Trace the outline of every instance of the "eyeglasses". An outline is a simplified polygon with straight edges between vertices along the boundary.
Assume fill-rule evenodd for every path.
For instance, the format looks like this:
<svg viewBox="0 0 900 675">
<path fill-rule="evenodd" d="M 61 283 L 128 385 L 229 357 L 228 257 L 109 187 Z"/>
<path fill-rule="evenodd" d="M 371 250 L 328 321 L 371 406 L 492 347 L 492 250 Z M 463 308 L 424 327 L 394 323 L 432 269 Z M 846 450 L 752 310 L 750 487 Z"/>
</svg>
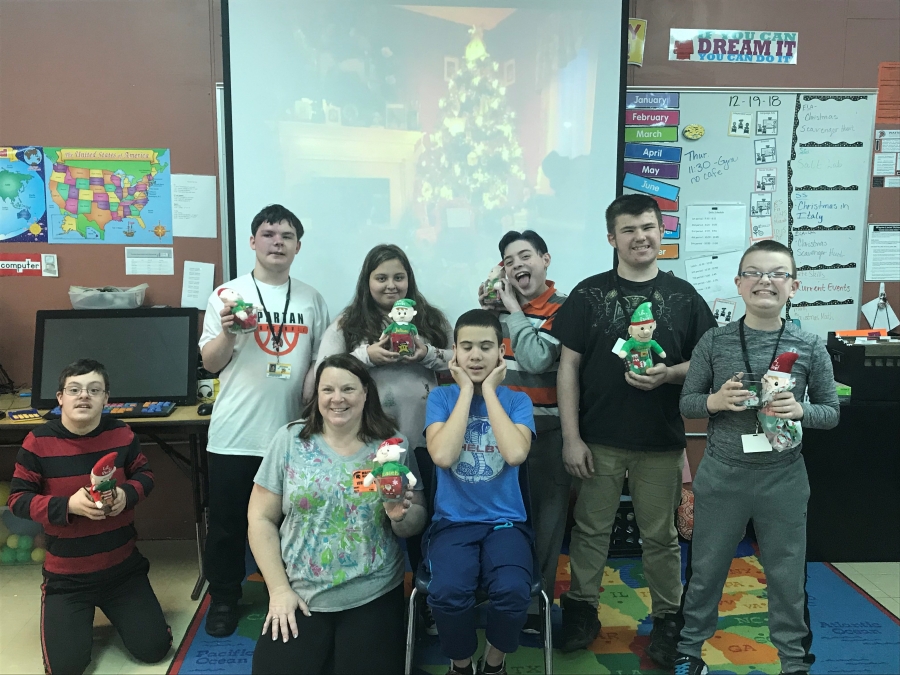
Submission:
<svg viewBox="0 0 900 675">
<path fill-rule="evenodd" d="M 781 281 L 792 278 L 792 274 L 787 272 L 781 271 L 762 272 L 753 270 L 754 271 L 745 271 L 739 272 L 739 276 L 745 279 L 758 280 L 765 276 L 769 279 L 775 281 Z"/>
<path fill-rule="evenodd" d="M 100 396 L 107 391 L 100 387 L 80 387 L 72 385 L 74 386 L 68 386 L 63 389 L 64 393 L 70 396 L 75 397 L 79 396 L 84 391 L 86 391 L 90 397 L 95 398 Z"/>
</svg>

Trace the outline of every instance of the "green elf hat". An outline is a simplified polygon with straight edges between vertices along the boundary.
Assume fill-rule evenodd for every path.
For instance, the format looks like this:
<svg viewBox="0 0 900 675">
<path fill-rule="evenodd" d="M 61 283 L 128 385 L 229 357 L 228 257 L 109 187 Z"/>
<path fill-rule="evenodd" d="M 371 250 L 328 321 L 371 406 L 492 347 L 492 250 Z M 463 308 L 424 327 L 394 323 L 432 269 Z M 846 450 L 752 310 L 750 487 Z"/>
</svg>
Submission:
<svg viewBox="0 0 900 675">
<path fill-rule="evenodd" d="M 402 298 L 398 300 L 393 304 L 394 308 L 404 307 L 409 308 L 413 308 L 416 304 L 414 300 L 407 298 Z"/>
<path fill-rule="evenodd" d="M 644 302 L 637 307 L 634 312 L 631 319 L 631 325 L 640 325 L 654 322 L 655 320 L 652 314 L 652 306 L 650 302 Z"/>
</svg>

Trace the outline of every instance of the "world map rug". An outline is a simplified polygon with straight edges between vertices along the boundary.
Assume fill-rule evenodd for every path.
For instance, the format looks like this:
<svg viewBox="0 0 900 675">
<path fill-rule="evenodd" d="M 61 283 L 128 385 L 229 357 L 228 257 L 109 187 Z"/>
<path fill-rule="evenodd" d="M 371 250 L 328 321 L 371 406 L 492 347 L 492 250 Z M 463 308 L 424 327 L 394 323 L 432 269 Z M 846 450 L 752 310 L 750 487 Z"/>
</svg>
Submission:
<svg viewBox="0 0 900 675">
<path fill-rule="evenodd" d="M 809 563 L 807 588 L 814 640 L 812 650 L 816 657 L 811 674 L 874 674 L 900 673 L 900 621 L 827 563 Z M 666 673 L 644 655 L 652 625 L 649 615 L 650 597 L 640 558 L 609 559 L 604 575 L 598 614 L 604 628 L 590 648 L 569 654 L 553 650 L 554 674 L 603 674 Z M 712 673 L 737 674 L 780 673 L 777 654 L 769 638 L 765 574 L 750 544 L 743 543 L 733 561 L 719 607 L 720 616 L 717 633 L 706 643 L 703 655 Z M 174 675 L 219 673 L 240 675 L 251 672 L 252 655 L 267 609 L 268 599 L 265 584 L 258 575 L 251 575 L 245 584 L 241 618 L 236 633 L 228 638 L 215 639 L 205 633 L 205 619 L 209 604 L 209 596 L 201 603 L 167 673 Z M 423 631 L 415 646 L 415 674 L 445 674 L 450 661 L 443 655 L 437 638 L 427 637 Z M 523 635 L 522 647 L 506 660 L 510 675 L 544 673 L 539 636 Z M 570 586 L 568 556 L 562 555 L 559 562 L 556 598 Z M 559 632 L 561 615 L 558 605 L 552 608 L 553 634 Z M 479 654 L 485 644 L 481 629 Z"/>
</svg>

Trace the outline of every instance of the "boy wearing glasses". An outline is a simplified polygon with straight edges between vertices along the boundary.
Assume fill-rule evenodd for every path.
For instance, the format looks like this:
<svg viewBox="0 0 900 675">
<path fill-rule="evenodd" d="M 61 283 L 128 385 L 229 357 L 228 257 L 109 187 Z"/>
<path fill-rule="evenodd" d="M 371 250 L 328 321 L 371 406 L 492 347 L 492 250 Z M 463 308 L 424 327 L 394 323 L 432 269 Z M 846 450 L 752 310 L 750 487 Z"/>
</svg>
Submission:
<svg viewBox="0 0 900 675">
<path fill-rule="evenodd" d="M 709 418 L 707 450 L 693 483 L 695 499 L 694 528 L 683 608 L 684 621 L 675 668 L 676 675 L 703 675 L 709 671 L 701 656 L 702 644 L 715 633 L 721 596 L 735 550 L 748 520 L 752 519 L 766 576 L 771 640 L 779 652 L 782 673 L 807 673 L 815 657 L 809 652 L 812 640 L 805 586 L 806 512 L 810 490 L 800 444 L 780 452 L 772 449 L 764 435 L 758 435 L 757 411 L 745 406 L 752 393 L 744 388 L 735 373 L 769 371 L 776 356 L 792 351 L 797 353 L 791 372 L 796 383 L 792 391 L 782 391 L 768 404 L 766 413 L 780 419 L 801 421 L 805 428 L 831 429 L 838 424 L 839 410 L 831 362 L 822 339 L 780 318 L 783 307 L 799 288 L 794 259 L 788 247 L 768 239 L 754 244 L 743 254 L 735 284 L 747 307 L 742 320 L 707 331 L 694 349 L 680 401 L 681 412 L 687 418 Z"/>
<path fill-rule="evenodd" d="M 43 567 L 41 626 L 42 652 L 47 673 L 82 673 L 90 663 L 95 607 L 99 607 L 118 631 L 127 649 L 137 659 L 151 664 L 163 660 L 171 645 L 172 635 L 147 576 L 149 562 L 137 551 L 133 508 L 150 493 L 155 481 L 136 435 L 124 422 L 101 415 L 108 398 L 109 383 L 106 368 L 97 361 L 82 358 L 66 367 L 60 375 L 57 398 L 61 408 L 61 419 L 49 421 L 28 434 L 18 454 L 7 505 L 15 516 L 41 523 L 47 536 L 47 549 Z M 108 512 L 95 504 L 88 491 L 92 469 L 99 460 L 115 452 L 115 500 Z"/>
</svg>

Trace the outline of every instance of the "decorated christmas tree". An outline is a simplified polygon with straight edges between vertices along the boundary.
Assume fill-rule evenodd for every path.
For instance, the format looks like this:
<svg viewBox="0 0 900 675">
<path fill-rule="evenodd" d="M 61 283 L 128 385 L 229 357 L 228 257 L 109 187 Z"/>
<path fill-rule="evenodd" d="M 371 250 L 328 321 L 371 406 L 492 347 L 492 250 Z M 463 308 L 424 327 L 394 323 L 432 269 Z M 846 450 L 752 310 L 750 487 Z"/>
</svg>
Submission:
<svg viewBox="0 0 900 675">
<path fill-rule="evenodd" d="M 515 114 L 506 103 L 506 89 L 501 80 L 500 65 L 491 59 L 485 47 L 481 29 L 473 28 L 461 66 L 448 82 L 448 94 L 438 102 L 441 113 L 440 127 L 425 136 L 425 150 L 419 159 L 418 174 L 420 188 L 419 201 L 427 205 L 437 204 L 443 201 L 465 201 L 475 209 L 494 210 L 508 205 L 510 180 L 523 180 L 525 175 L 522 169 L 522 151 L 515 134 Z"/>
</svg>

